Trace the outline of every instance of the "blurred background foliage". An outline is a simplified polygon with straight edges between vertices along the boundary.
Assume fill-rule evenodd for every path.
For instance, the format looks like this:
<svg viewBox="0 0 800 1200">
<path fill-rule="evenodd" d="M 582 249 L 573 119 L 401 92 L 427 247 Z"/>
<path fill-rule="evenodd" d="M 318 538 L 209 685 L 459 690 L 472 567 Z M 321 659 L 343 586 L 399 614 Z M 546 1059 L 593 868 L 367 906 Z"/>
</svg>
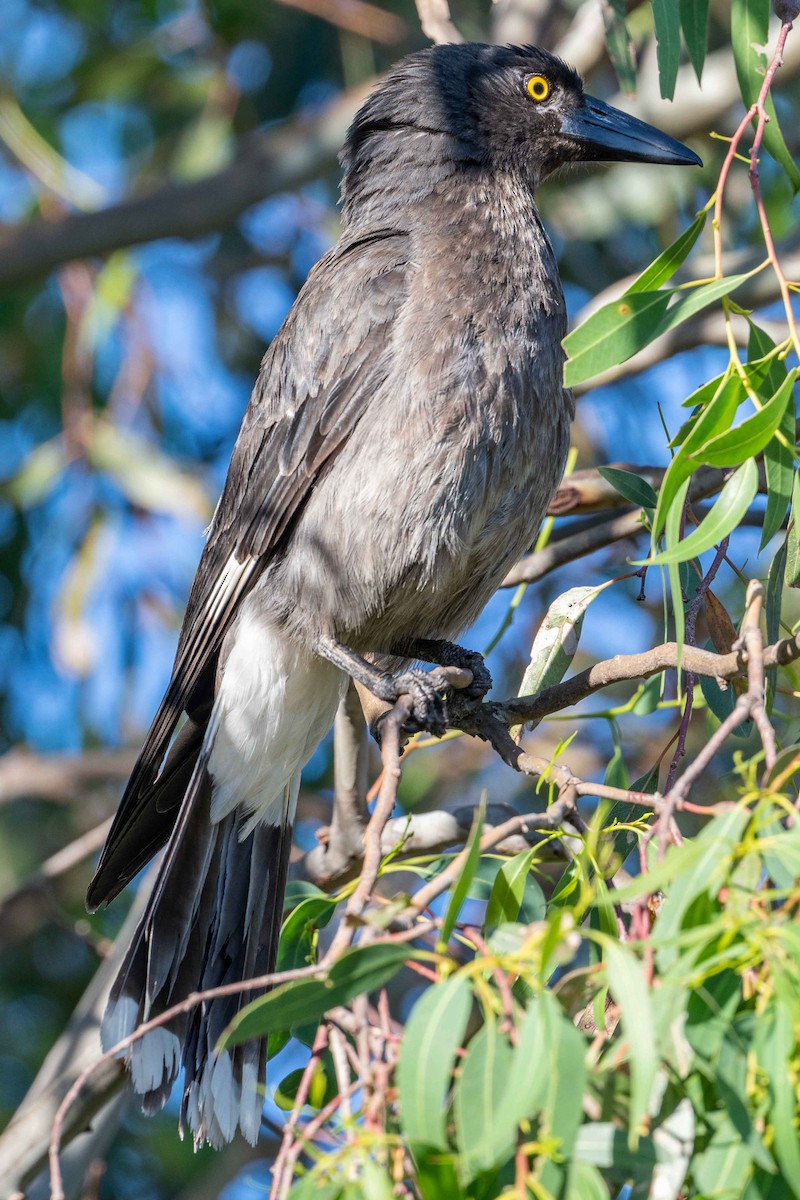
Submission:
<svg viewBox="0 0 800 1200">
<path fill-rule="evenodd" d="M 88 921 L 81 903 L 89 865 L 83 862 L 45 886 L 35 872 L 63 846 L 89 833 L 112 812 L 121 779 L 167 680 L 184 601 L 258 364 L 310 267 L 338 235 L 336 147 L 360 91 L 401 55 L 427 43 L 408 0 L 372 5 L 356 0 L 266 0 L 264 4 L 162 0 L 5 1 L 0 32 L 0 753 L 0 1119 L 11 1116 L 122 920 L 121 905 Z M 641 114 L 691 142 L 706 161 L 703 173 L 629 166 L 575 173 L 547 185 L 539 199 L 560 260 L 572 315 L 606 286 L 650 261 L 706 202 L 718 174 L 725 143 L 708 138 L 709 125 L 729 134 L 742 111 L 730 52 L 728 0 L 712 0 L 705 81 L 711 119 L 681 74 L 674 104 L 659 101 L 650 5 L 633 3 L 629 23 L 639 60 Z M 728 351 L 710 339 L 581 399 L 574 431 L 577 467 L 617 461 L 664 466 L 668 460 L 664 430 L 677 431 L 684 397 L 727 366 Z M 270 1148 L 229 1147 L 223 1156 L 195 1155 L 175 1138 L 175 1112 L 147 1123 L 131 1108 L 111 1151 L 100 1195 L 132 1198 L 263 1195 Z M 591 92 L 612 99 L 619 87 L 586 3 L 533 0 L 459 0 L 452 13 L 465 38 L 526 41 L 560 48 L 585 71 Z M 629 686 L 597 703 L 544 724 L 537 735 L 544 754 L 578 728 L 569 763 L 585 777 L 602 774 L 613 753 L 632 779 L 651 767 L 676 726 L 669 697 L 645 725 L 612 710 L 636 690 Z M 532 786 L 465 741 L 411 757 L 400 794 L 408 808 L 476 802 L 483 788 L 495 799 L 529 804 Z M 516 693 L 534 632 L 551 600 L 568 587 L 626 574 L 630 541 L 563 567 L 525 596 L 489 659 L 498 696 Z M 637 600 L 639 580 L 627 579 L 604 591 L 588 611 L 576 666 L 662 640 L 661 584 L 651 571 L 645 603 Z M 297 844 L 307 850 L 330 808 L 330 750 L 323 748 L 306 771 Z M 761 179 L 775 235 L 796 247 L 798 208 L 783 170 L 765 156 Z M 745 168 L 737 168 L 728 188 L 725 242 L 740 251 L 760 241 Z M 780 76 L 777 101 L 790 151 L 797 156 L 800 128 L 797 55 Z M 774 546 L 758 557 L 758 529 L 742 528 L 732 541 L 731 558 L 749 574 L 765 574 Z M 485 648 L 505 619 L 511 593 L 500 591 L 466 641 Z M 735 621 L 743 610 L 744 586 L 729 569 L 716 585 Z M 700 710 L 688 746 L 704 740 L 712 718 Z M 714 773 L 699 786 L 699 796 L 715 788 Z"/>
</svg>

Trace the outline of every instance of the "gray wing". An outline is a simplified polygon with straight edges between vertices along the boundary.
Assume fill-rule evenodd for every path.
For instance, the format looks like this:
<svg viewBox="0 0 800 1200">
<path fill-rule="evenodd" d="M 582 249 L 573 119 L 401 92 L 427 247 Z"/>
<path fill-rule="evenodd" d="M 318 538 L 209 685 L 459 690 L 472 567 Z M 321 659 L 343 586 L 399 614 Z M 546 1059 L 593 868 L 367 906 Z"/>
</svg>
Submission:
<svg viewBox="0 0 800 1200">
<path fill-rule="evenodd" d="M 182 790 L 197 754 L 213 694 L 213 673 L 221 642 L 240 603 L 288 535 L 316 479 L 343 446 L 372 397 L 391 371 L 394 323 L 406 296 L 410 238 L 400 231 L 376 230 L 355 240 L 343 240 L 316 265 L 264 358 L 232 457 L 228 475 L 191 590 L 170 682 L 133 769 L 89 891 L 88 902 L 93 907 L 117 893 L 167 840 L 173 825 Z M 195 722 L 177 742 L 161 775 L 157 775 L 182 712 L 189 711 Z"/>
</svg>

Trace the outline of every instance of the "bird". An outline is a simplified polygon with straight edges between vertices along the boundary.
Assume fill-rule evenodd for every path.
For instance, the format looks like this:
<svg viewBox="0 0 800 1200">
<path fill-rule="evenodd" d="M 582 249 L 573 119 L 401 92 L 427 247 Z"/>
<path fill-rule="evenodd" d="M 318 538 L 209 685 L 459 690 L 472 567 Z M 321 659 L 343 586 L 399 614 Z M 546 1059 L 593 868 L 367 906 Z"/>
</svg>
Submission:
<svg viewBox="0 0 800 1200">
<path fill-rule="evenodd" d="M 262 362 L 189 596 L 170 680 L 130 776 L 86 897 L 91 911 L 113 899 L 164 846 L 151 894 L 111 991 L 101 1033 L 108 1048 L 194 991 L 259 976 L 274 970 L 301 770 L 331 727 L 350 678 L 384 702 L 412 696 L 411 727 L 441 732 L 446 723 L 444 664 L 467 666 L 478 698 L 491 682 L 479 656 L 454 642 L 473 623 L 511 565 L 530 547 L 565 466 L 574 404 L 562 381 L 567 314 L 556 258 L 535 204 L 538 185 L 565 165 L 596 160 L 692 165 L 701 159 L 675 139 L 585 93 L 579 73 L 542 48 L 461 43 L 433 46 L 401 59 L 372 91 L 350 124 L 342 153 L 341 237 L 313 269 Z M 127 1066 L 146 1113 L 162 1108 L 182 1070 L 180 1128 L 217 1148 L 240 1133 L 255 1144 L 261 1123 L 267 1047 L 263 1038 L 216 1053 L 219 1036 L 253 992 L 196 1005 L 143 1036 L 127 1050 Z"/>
</svg>

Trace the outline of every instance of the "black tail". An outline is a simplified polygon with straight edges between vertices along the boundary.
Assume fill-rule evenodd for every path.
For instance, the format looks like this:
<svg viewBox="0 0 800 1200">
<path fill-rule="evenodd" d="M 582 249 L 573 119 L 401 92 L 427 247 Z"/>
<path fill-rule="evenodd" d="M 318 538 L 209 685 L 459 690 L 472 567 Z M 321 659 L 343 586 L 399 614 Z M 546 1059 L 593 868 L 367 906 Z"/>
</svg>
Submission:
<svg viewBox="0 0 800 1200">
<path fill-rule="evenodd" d="M 259 826 L 242 841 L 236 812 L 214 825 L 210 818 L 211 785 L 206 769 L 207 753 L 200 753 L 150 899 L 113 987 L 103 1024 L 103 1045 L 109 1047 L 193 992 L 251 978 L 273 971 L 276 958 L 292 830 L 288 817 L 285 826 Z M 142 1094 L 144 1111 L 156 1112 L 166 1101 L 182 1065 L 185 1071 L 180 1124 L 189 1123 L 196 1146 L 206 1141 L 218 1148 L 239 1130 L 254 1145 L 260 1129 L 267 1046 L 265 1039 L 239 1045 L 217 1056 L 214 1052 L 220 1034 L 236 1013 L 258 993 L 249 991 L 199 1004 L 136 1041 L 126 1055 L 134 1088 Z"/>
</svg>

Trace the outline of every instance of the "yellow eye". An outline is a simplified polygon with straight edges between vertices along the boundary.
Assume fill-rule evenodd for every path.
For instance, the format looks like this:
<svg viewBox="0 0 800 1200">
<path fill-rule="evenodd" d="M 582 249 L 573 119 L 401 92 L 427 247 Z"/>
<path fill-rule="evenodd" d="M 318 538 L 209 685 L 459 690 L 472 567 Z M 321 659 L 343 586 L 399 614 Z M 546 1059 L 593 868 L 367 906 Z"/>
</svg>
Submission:
<svg viewBox="0 0 800 1200">
<path fill-rule="evenodd" d="M 551 89 L 548 81 L 544 76 L 536 74 L 530 77 L 526 85 L 526 89 L 531 99 L 538 103 L 545 101 L 550 94 Z"/>
</svg>

